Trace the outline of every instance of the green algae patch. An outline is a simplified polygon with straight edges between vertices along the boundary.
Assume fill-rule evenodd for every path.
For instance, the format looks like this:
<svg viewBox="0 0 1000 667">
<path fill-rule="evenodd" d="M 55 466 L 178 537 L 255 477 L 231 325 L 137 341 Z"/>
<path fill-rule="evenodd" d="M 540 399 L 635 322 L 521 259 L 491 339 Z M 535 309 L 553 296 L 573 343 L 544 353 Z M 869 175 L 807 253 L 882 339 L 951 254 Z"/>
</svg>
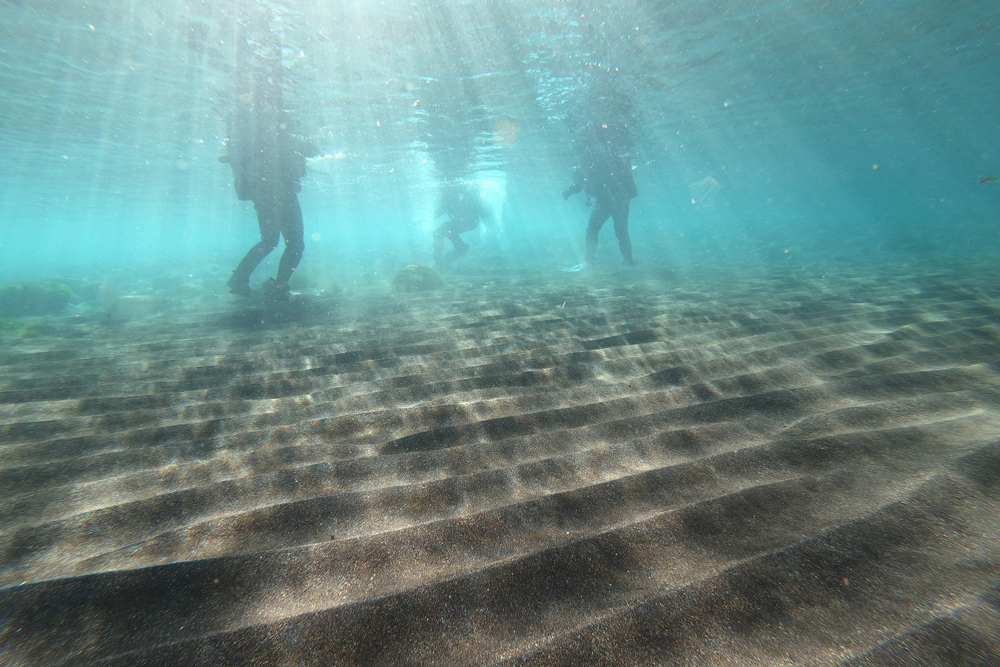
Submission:
<svg viewBox="0 0 1000 667">
<path fill-rule="evenodd" d="M 40 316 L 57 314 L 63 312 L 73 295 L 71 288 L 62 283 L 53 281 L 35 281 L 32 282 L 13 283 L 0 286 L 0 317 Z"/>
<path fill-rule="evenodd" d="M 434 269 L 421 264 L 413 264 L 403 268 L 392 280 L 393 289 L 398 292 L 408 293 L 441 289 L 444 285 L 442 278 Z"/>
<path fill-rule="evenodd" d="M 41 322 L 7 319 L 0 319 L 0 340 L 8 340 L 33 338 L 49 334 L 52 328 Z"/>
</svg>

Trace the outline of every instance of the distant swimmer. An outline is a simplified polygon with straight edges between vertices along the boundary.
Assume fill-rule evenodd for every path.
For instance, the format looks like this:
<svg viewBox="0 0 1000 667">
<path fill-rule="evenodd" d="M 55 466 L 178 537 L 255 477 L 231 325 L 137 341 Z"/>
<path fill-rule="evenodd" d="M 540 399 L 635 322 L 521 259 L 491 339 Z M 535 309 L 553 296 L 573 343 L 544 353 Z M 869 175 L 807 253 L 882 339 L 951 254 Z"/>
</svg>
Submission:
<svg viewBox="0 0 1000 667">
<path fill-rule="evenodd" d="M 594 203 L 586 234 L 586 262 L 563 270 L 581 271 L 594 262 L 598 243 L 598 234 L 609 217 L 613 218 L 615 232 L 623 262 L 623 269 L 630 270 L 633 265 L 632 250 L 628 227 L 630 201 L 638 195 L 630 164 L 620 154 L 602 132 L 586 147 L 580 166 L 575 171 L 573 184 L 563 194 L 564 201 L 581 191 L 585 192 L 589 200 L 593 197 Z"/>
<path fill-rule="evenodd" d="M 473 182 L 461 180 L 446 184 L 442 193 L 441 202 L 435 212 L 435 220 L 444 215 L 448 215 L 449 219 L 437 228 L 434 233 L 434 263 L 440 267 L 446 267 L 469 251 L 469 246 L 459 235 L 477 228 L 481 218 L 490 218 L 490 212 Z M 450 255 L 444 255 L 444 241 L 446 237 L 451 242 L 455 251 Z"/>
<path fill-rule="evenodd" d="M 995 182 L 997 181 L 997 177 L 993 176 L 989 176 L 979 179 L 979 183 L 988 183 Z"/>
</svg>

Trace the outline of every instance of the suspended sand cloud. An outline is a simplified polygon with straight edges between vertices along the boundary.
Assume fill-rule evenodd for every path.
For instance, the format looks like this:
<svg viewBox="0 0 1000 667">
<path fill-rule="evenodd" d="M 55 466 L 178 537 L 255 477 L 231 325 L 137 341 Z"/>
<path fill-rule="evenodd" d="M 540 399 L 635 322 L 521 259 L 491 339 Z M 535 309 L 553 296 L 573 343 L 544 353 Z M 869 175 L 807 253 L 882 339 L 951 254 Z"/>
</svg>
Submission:
<svg viewBox="0 0 1000 667">
<path fill-rule="evenodd" d="M 690 187 L 692 204 L 708 207 L 713 204 L 722 186 L 717 180 L 710 176 L 708 176 L 694 183 Z"/>
</svg>

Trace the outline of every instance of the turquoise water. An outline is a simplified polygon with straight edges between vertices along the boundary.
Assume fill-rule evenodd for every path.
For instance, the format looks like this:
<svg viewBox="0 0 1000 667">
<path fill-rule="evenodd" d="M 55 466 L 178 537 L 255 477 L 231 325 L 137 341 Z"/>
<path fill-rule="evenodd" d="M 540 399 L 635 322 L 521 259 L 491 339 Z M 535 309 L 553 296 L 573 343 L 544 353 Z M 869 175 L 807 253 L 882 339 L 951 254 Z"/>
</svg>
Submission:
<svg viewBox="0 0 1000 667">
<path fill-rule="evenodd" d="M 988 1 L 673 2 L 455 1 L 0 0 L 0 666 L 273 665 L 657 666 L 670 665 L 1000 665 L 1000 182 L 1000 12 Z M 285 294 L 256 289 L 277 272 L 281 246 L 232 294 L 230 273 L 260 237 L 253 203 L 238 200 L 228 158 L 241 155 L 230 120 L 247 109 L 245 82 L 268 69 L 283 97 L 282 118 L 319 149 L 300 185 L 306 250 Z M 610 221 L 601 232 L 594 265 L 579 272 L 589 213 L 583 193 L 567 199 L 585 141 L 607 126 L 638 187 L 629 218 L 635 270 L 624 271 Z M 465 256 L 429 275 L 438 205 L 457 179 L 478 196 L 483 214 Z M 424 276 L 426 290 L 403 290 L 398 276 Z"/>
<path fill-rule="evenodd" d="M 327 159 L 302 181 L 306 247 L 299 276 L 322 275 L 341 282 L 356 274 L 430 261 L 432 220 L 440 175 L 467 171 L 489 194 L 496 219 L 467 235 L 475 257 L 504 266 L 558 267 L 580 260 L 587 215 L 582 195 L 564 203 L 559 194 L 572 181 L 574 131 L 604 97 L 624 105 L 634 147 L 630 155 L 640 195 L 633 202 L 630 224 L 637 262 L 683 267 L 784 262 L 806 267 L 861 255 L 895 262 L 897 257 L 952 256 L 996 252 L 1000 184 L 977 182 L 1000 171 L 997 69 L 1000 26 L 988 2 L 900 2 L 532 3 L 289 3 L 272 5 L 270 27 L 280 40 L 289 77 L 285 102 Z M 257 237 L 253 206 L 236 201 L 228 167 L 217 162 L 231 106 L 239 2 L 169 2 L 153 7 L 125 1 L 3 3 L 0 194 L 0 281 L 77 274 L 98 279 L 112 267 L 127 275 L 164 262 L 192 273 L 209 265 L 224 278 Z M 602 234 L 602 259 L 617 260 L 610 221 Z"/>
</svg>

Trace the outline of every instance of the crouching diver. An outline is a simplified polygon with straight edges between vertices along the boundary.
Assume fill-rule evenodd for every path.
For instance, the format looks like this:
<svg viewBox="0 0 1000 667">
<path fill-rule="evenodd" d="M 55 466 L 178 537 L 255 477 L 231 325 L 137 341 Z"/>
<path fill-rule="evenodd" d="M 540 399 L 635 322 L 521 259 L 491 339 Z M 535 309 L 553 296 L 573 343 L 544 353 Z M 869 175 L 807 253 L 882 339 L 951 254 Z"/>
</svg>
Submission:
<svg viewBox="0 0 1000 667">
<path fill-rule="evenodd" d="M 447 267 L 456 259 L 466 254 L 469 248 L 468 244 L 461 238 L 459 234 L 477 229 L 481 218 L 488 218 L 491 214 L 473 183 L 465 181 L 456 181 L 446 185 L 443 191 L 440 204 L 435 213 L 435 219 L 447 214 L 450 218 L 434 231 L 434 263 L 439 267 Z M 444 242 L 445 238 L 450 240 L 454 248 L 454 253 L 444 256 Z"/>
<path fill-rule="evenodd" d="M 588 206 L 594 200 L 586 236 L 586 262 L 564 270 L 571 271 L 580 271 L 594 262 L 598 243 L 598 234 L 609 217 L 613 217 L 615 233 L 625 269 L 631 269 L 633 265 L 632 250 L 628 227 L 630 201 L 638 195 L 630 164 L 608 142 L 599 137 L 587 147 L 580 165 L 575 171 L 573 184 L 563 192 L 564 201 L 583 190 L 587 194 Z"/>
</svg>

